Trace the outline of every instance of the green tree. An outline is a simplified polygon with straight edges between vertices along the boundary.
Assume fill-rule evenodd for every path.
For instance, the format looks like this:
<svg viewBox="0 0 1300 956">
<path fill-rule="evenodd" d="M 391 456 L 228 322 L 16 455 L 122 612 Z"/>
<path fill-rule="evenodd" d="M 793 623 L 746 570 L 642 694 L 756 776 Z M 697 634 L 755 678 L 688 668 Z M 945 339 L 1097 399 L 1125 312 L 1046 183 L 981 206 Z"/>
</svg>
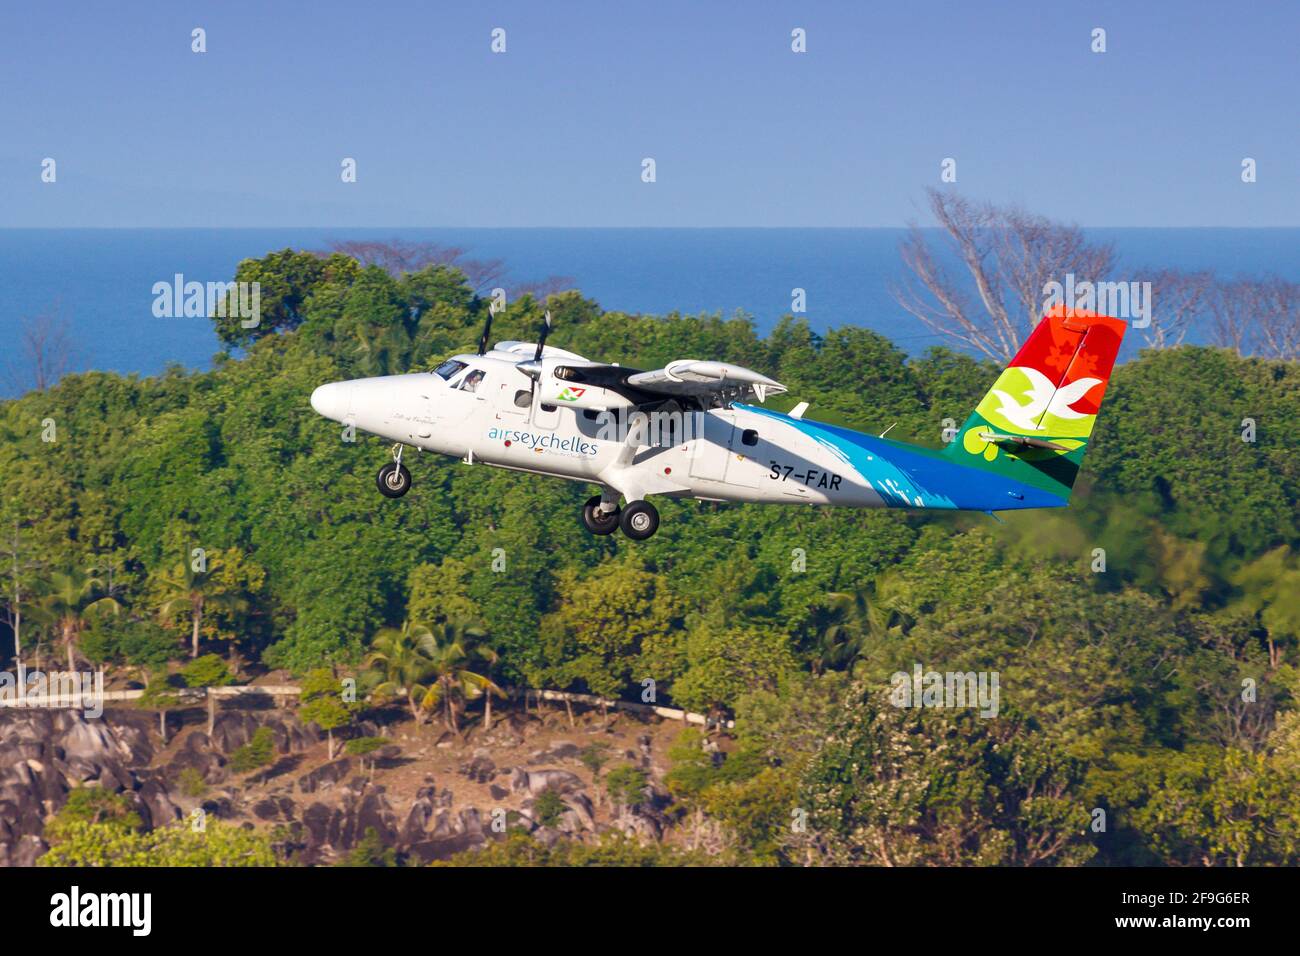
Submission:
<svg viewBox="0 0 1300 956">
<path fill-rule="evenodd" d="M 344 749 L 350 755 L 357 756 L 360 760 L 362 771 L 366 769 L 365 757 L 376 753 L 389 744 L 388 738 L 382 737 L 357 737 L 347 741 Z M 378 758 L 371 758 L 370 769 L 372 776 Z"/>
<path fill-rule="evenodd" d="M 608 564 L 600 574 L 590 574 L 577 567 L 562 570 L 558 576 L 558 607 L 541 621 L 541 639 L 550 663 L 544 675 L 564 686 L 579 682 L 599 697 L 618 698 L 645 675 L 666 683 L 674 676 L 676 653 L 673 648 L 680 625 L 680 615 L 675 600 L 667 594 L 656 575 L 631 558 Z"/>
<path fill-rule="evenodd" d="M 377 829 L 372 826 L 366 828 L 364 835 L 348 853 L 337 864 L 343 867 L 394 867 L 398 865 L 397 853 L 394 848 L 385 845 Z"/>
<path fill-rule="evenodd" d="M 786 861 L 794 813 L 797 808 L 797 779 L 787 768 L 765 767 L 753 776 L 735 780 L 720 780 L 702 792 L 701 799 L 705 812 L 728 827 L 739 843 L 755 862 L 768 865 Z"/>
<path fill-rule="evenodd" d="M 208 821 L 202 831 L 195 831 L 186 825 L 165 826 L 143 833 L 129 831 L 117 826 L 79 820 L 62 829 L 60 842 L 38 859 L 38 865 L 49 867 L 218 867 L 277 866 L 278 862 L 266 836 L 216 820 Z"/>
<path fill-rule="evenodd" d="M 1300 774 L 1279 753 L 1252 753 L 1239 748 L 1197 746 L 1184 753 L 1171 752 L 1147 756 L 1123 755 L 1117 761 L 1116 771 L 1110 775 L 1112 799 L 1121 804 L 1119 818 L 1134 831 L 1159 862 L 1193 866 L 1295 866 L 1300 860 Z"/>
<path fill-rule="evenodd" d="M 53 572 L 49 577 L 46 591 L 34 615 L 55 627 L 66 649 L 69 673 L 76 671 L 75 657 L 77 641 L 87 623 L 87 615 L 105 611 L 116 613 L 120 610 L 120 602 L 109 596 L 99 596 L 105 583 L 92 571 L 70 566 L 67 570 Z"/>
<path fill-rule="evenodd" d="M 234 681 L 223 660 L 215 654 L 207 654 L 192 660 L 185 665 L 181 672 L 181 676 L 187 687 L 206 689 L 208 717 L 207 731 L 209 735 L 214 731 L 217 707 L 216 695 L 211 692 L 211 688 L 226 686 Z"/>
<path fill-rule="evenodd" d="M 551 828 L 555 827 L 568 808 L 559 793 L 552 789 L 548 788 L 538 795 L 534 800 L 532 809 L 536 820 L 540 826 Z"/>
<path fill-rule="evenodd" d="M 191 634 L 191 657 L 198 658 L 205 611 L 232 613 L 241 612 L 247 608 L 246 592 L 237 567 L 242 564 L 233 552 L 218 552 L 207 557 L 200 569 L 196 569 L 197 560 L 185 561 L 157 575 L 155 586 L 158 592 L 160 614 L 165 621 L 180 611 L 185 614 Z M 260 586 L 260 571 L 255 575 Z"/>
<path fill-rule="evenodd" d="M 275 752 L 274 734 L 269 727 L 261 726 L 256 729 L 248 743 L 236 748 L 231 755 L 230 766 L 236 773 L 245 773 L 268 766 L 274 760 Z"/>
<path fill-rule="evenodd" d="M 479 849 L 464 851 L 445 861 L 437 861 L 431 865 L 437 867 L 459 867 L 463 866 L 490 867 L 612 867 L 706 866 L 716 863 L 704 853 L 687 851 L 665 844 L 645 844 L 618 833 L 607 833 L 591 844 L 562 839 L 548 846 L 536 841 L 525 830 L 515 827 L 503 839 L 491 842 Z"/>
<path fill-rule="evenodd" d="M 329 668 L 318 668 L 309 672 L 301 682 L 299 715 L 303 720 L 313 722 L 327 733 L 327 756 L 331 761 L 334 756 L 334 746 L 333 731 L 351 723 L 359 709 L 359 704 L 345 699 L 343 685 Z"/>
<path fill-rule="evenodd" d="M 733 705 L 745 693 L 760 688 L 777 686 L 782 676 L 798 667 L 786 635 L 766 628 L 740 628 L 720 626 L 712 622 L 705 622 L 692 629 L 687 638 L 687 665 L 685 673 L 671 686 L 672 698 L 686 709 L 715 713 Z"/>
<path fill-rule="evenodd" d="M 431 670 L 430 652 L 436 642 L 429 628 L 421 624 L 414 624 L 408 620 L 399 628 L 384 628 L 377 632 L 371 643 L 371 650 L 364 662 L 371 685 L 371 693 L 377 700 L 392 697 L 405 698 L 413 720 L 420 722 L 420 691 Z"/>
<path fill-rule="evenodd" d="M 486 677 L 469 669 L 469 657 L 464 647 L 482 633 L 460 622 L 449 622 L 439 626 L 437 634 L 431 633 L 423 648 L 429 662 L 427 674 L 428 685 L 424 688 L 420 703 L 421 710 L 432 710 L 442 705 L 447 726 L 454 732 L 459 732 L 456 700 L 470 701 L 484 695 L 505 696 L 500 688 Z"/>
<path fill-rule="evenodd" d="M 631 808 L 643 802 L 645 798 L 645 791 L 648 781 L 646 772 L 641 768 L 628 764 L 610 770 L 605 776 L 605 788 L 616 806 Z"/>
<path fill-rule="evenodd" d="M 166 717 L 167 711 L 177 706 L 180 702 L 180 698 L 175 692 L 171 678 L 164 669 L 150 675 L 141 697 L 137 699 L 136 704 L 143 709 L 156 710 L 159 716 L 159 731 L 163 746 L 167 745 Z"/>
<path fill-rule="evenodd" d="M 831 864 L 912 865 L 1067 865 L 1085 863 L 1097 849 L 1087 837 L 1089 815 L 1081 795 L 1084 764 L 1067 756 L 1026 719 L 1004 709 L 996 720 L 981 719 L 974 710 L 914 709 L 895 707 L 874 682 L 856 684 L 826 730 L 826 742 L 799 777 L 797 806 L 808 808 L 815 841 L 809 849 Z"/>
<path fill-rule="evenodd" d="M 1231 610 L 1251 614 L 1265 630 L 1270 666 L 1276 668 L 1281 664 L 1285 651 L 1293 649 L 1300 640 L 1300 584 L 1300 561 L 1286 545 L 1271 550 L 1247 564 L 1232 576 L 1232 582 L 1241 593 L 1230 605 Z"/>
<path fill-rule="evenodd" d="M 71 790 L 64 805 L 45 826 L 44 835 L 46 841 L 56 846 L 76 835 L 81 825 L 91 825 L 103 828 L 105 833 L 134 834 L 142 830 L 143 825 L 130 800 L 125 794 L 114 793 L 99 786 L 86 786 Z"/>
<path fill-rule="evenodd" d="M 263 336 L 297 328 L 304 320 L 304 306 L 314 287 L 328 275 L 329 267 L 338 263 L 325 260 L 312 253 L 287 249 L 270 253 L 260 259 L 246 259 L 237 264 L 235 281 L 259 285 L 260 314 L 256 325 L 247 328 L 237 308 L 226 307 L 224 316 L 212 316 L 218 337 L 227 345 L 240 346 L 246 345 Z"/>
</svg>

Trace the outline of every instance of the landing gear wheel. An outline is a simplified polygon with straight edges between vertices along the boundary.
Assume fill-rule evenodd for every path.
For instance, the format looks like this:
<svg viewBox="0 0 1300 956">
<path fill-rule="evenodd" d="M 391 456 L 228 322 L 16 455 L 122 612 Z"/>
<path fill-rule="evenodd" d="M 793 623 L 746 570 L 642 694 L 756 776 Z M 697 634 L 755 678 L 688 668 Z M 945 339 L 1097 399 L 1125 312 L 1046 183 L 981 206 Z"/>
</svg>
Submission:
<svg viewBox="0 0 1300 956">
<path fill-rule="evenodd" d="M 620 527 L 626 536 L 634 540 L 645 540 L 654 535 L 659 525 L 659 516 L 655 507 L 645 500 L 638 500 L 630 503 L 622 510 L 619 520 Z"/>
<path fill-rule="evenodd" d="M 588 500 L 582 508 L 582 522 L 587 531 L 594 535 L 609 535 L 619 527 L 620 512 L 618 508 L 611 512 L 606 513 L 600 510 L 601 496 L 597 495 Z"/>
<path fill-rule="evenodd" d="M 404 495 L 411 487 L 411 475 L 408 469 L 399 463 L 394 462 L 384 465 L 379 471 L 377 477 L 377 486 L 380 493 L 389 498 L 398 498 Z"/>
</svg>

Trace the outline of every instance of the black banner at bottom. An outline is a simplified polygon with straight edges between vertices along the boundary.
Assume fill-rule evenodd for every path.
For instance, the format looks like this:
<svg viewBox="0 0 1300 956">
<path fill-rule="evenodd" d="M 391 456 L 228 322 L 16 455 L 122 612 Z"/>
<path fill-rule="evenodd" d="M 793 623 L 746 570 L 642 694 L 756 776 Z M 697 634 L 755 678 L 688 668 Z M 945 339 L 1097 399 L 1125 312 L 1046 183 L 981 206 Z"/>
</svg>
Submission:
<svg viewBox="0 0 1300 956">
<path fill-rule="evenodd" d="M 278 931 L 298 944 L 313 941 L 374 945 L 376 928 L 391 921 L 461 924 L 467 933 L 579 931 L 590 940 L 594 930 L 643 934 L 661 940 L 687 928 L 694 943 L 714 932 L 733 943 L 750 936 L 768 941 L 777 924 L 805 933 L 823 923 L 830 932 L 851 921 L 855 937 L 881 930 L 934 931 L 951 942 L 952 934 L 1052 930 L 1069 939 L 1100 936 L 1180 939 L 1192 934 L 1223 941 L 1260 930 L 1277 932 L 1292 921 L 1285 908 L 1294 896 L 1294 872 L 1268 869 L 582 869 L 94 869 L 36 869 L 0 871 L 0 888 L 13 937 L 77 935 L 79 942 L 188 942 Z M 462 920 L 486 920 L 476 931 Z"/>
</svg>

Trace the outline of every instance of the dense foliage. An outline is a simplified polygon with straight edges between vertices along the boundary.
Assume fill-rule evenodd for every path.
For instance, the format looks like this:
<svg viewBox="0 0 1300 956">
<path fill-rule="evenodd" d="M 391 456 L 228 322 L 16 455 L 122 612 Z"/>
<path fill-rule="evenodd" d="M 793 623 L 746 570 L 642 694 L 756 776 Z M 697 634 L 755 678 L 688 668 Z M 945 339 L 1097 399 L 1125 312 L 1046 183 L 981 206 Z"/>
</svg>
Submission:
<svg viewBox="0 0 1300 956">
<path fill-rule="evenodd" d="M 23 655 L 63 653 L 59 640 L 89 659 L 140 674 L 192 656 L 190 675 L 237 673 L 278 665 L 327 685 L 336 669 L 366 664 L 381 686 L 400 683 L 413 641 L 426 648 L 420 690 L 450 724 L 500 683 L 529 683 L 636 699 L 651 678 L 661 702 L 736 714 L 741 750 L 701 762 L 683 747 L 674 777 L 682 805 L 716 823 L 735 852 L 759 862 L 1276 863 L 1300 861 L 1300 733 L 1295 706 L 1300 628 L 1300 441 L 1300 368 L 1195 346 L 1147 353 L 1116 370 L 1071 508 L 1007 518 L 663 502 L 660 534 L 645 543 L 587 536 L 575 515 L 588 490 L 551 480 L 408 454 L 416 483 L 399 502 L 377 496 L 372 478 L 388 452 L 379 438 L 346 436 L 307 405 L 312 388 L 329 380 L 421 368 L 475 344 L 487 306 L 456 270 L 438 265 L 398 276 L 348 258 L 285 252 L 241 264 L 236 278 L 262 281 L 263 324 L 251 331 L 220 322 L 221 338 L 247 354 L 218 356 L 213 371 L 140 378 L 90 372 L 0 406 L 0 541 L 9 605 L 39 604 L 54 572 L 96 572 L 72 606 L 78 625 L 67 638 L 32 615 L 23 624 Z M 554 345 L 643 368 L 694 355 L 738 362 L 776 376 L 812 417 L 937 445 L 945 419 L 962 420 L 993 379 L 993 367 L 942 349 L 913 360 L 882 336 L 858 327 L 817 334 L 789 317 L 763 338 L 745 317 L 650 317 L 607 312 L 571 291 L 540 303 L 525 295 L 496 317 L 493 339 L 531 338 L 545 306 L 555 315 Z M 967 710 L 901 710 L 887 701 L 891 675 L 919 664 L 933 671 L 999 672 L 1002 700 L 996 719 Z M 505 844 L 501 861 L 561 853 Z M 611 789 L 631 801 L 636 784 L 615 768 Z M 89 609 L 103 595 L 121 605 L 113 615 Z"/>
<path fill-rule="evenodd" d="M 63 808 L 46 824 L 45 837 L 52 848 L 39 858 L 39 865 L 59 867 L 277 866 L 278 860 L 266 838 L 252 831 L 215 820 L 205 821 L 202 828 L 180 823 L 143 832 L 139 816 L 132 810 L 128 797 L 93 786 L 73 790 Z"/>
</svg>

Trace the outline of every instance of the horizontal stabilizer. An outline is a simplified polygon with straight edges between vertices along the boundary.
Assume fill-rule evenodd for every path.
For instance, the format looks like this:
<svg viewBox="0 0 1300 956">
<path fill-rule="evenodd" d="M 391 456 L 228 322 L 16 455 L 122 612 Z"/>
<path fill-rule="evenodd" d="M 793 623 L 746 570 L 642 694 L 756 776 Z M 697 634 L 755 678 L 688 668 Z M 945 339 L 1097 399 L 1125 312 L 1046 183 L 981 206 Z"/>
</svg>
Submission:
<svg viewBox="0 0 1300 956">
<path fill-rule="evenodd" d="M 982 440 L 999 443 L 1013 443 L 1018 445 L 1045 449 L 1065 451 L 1069 450 L 1066 446 L 1047 440 L 1021 436 L 981 432 L 977 435 Z"/>
</svg>

